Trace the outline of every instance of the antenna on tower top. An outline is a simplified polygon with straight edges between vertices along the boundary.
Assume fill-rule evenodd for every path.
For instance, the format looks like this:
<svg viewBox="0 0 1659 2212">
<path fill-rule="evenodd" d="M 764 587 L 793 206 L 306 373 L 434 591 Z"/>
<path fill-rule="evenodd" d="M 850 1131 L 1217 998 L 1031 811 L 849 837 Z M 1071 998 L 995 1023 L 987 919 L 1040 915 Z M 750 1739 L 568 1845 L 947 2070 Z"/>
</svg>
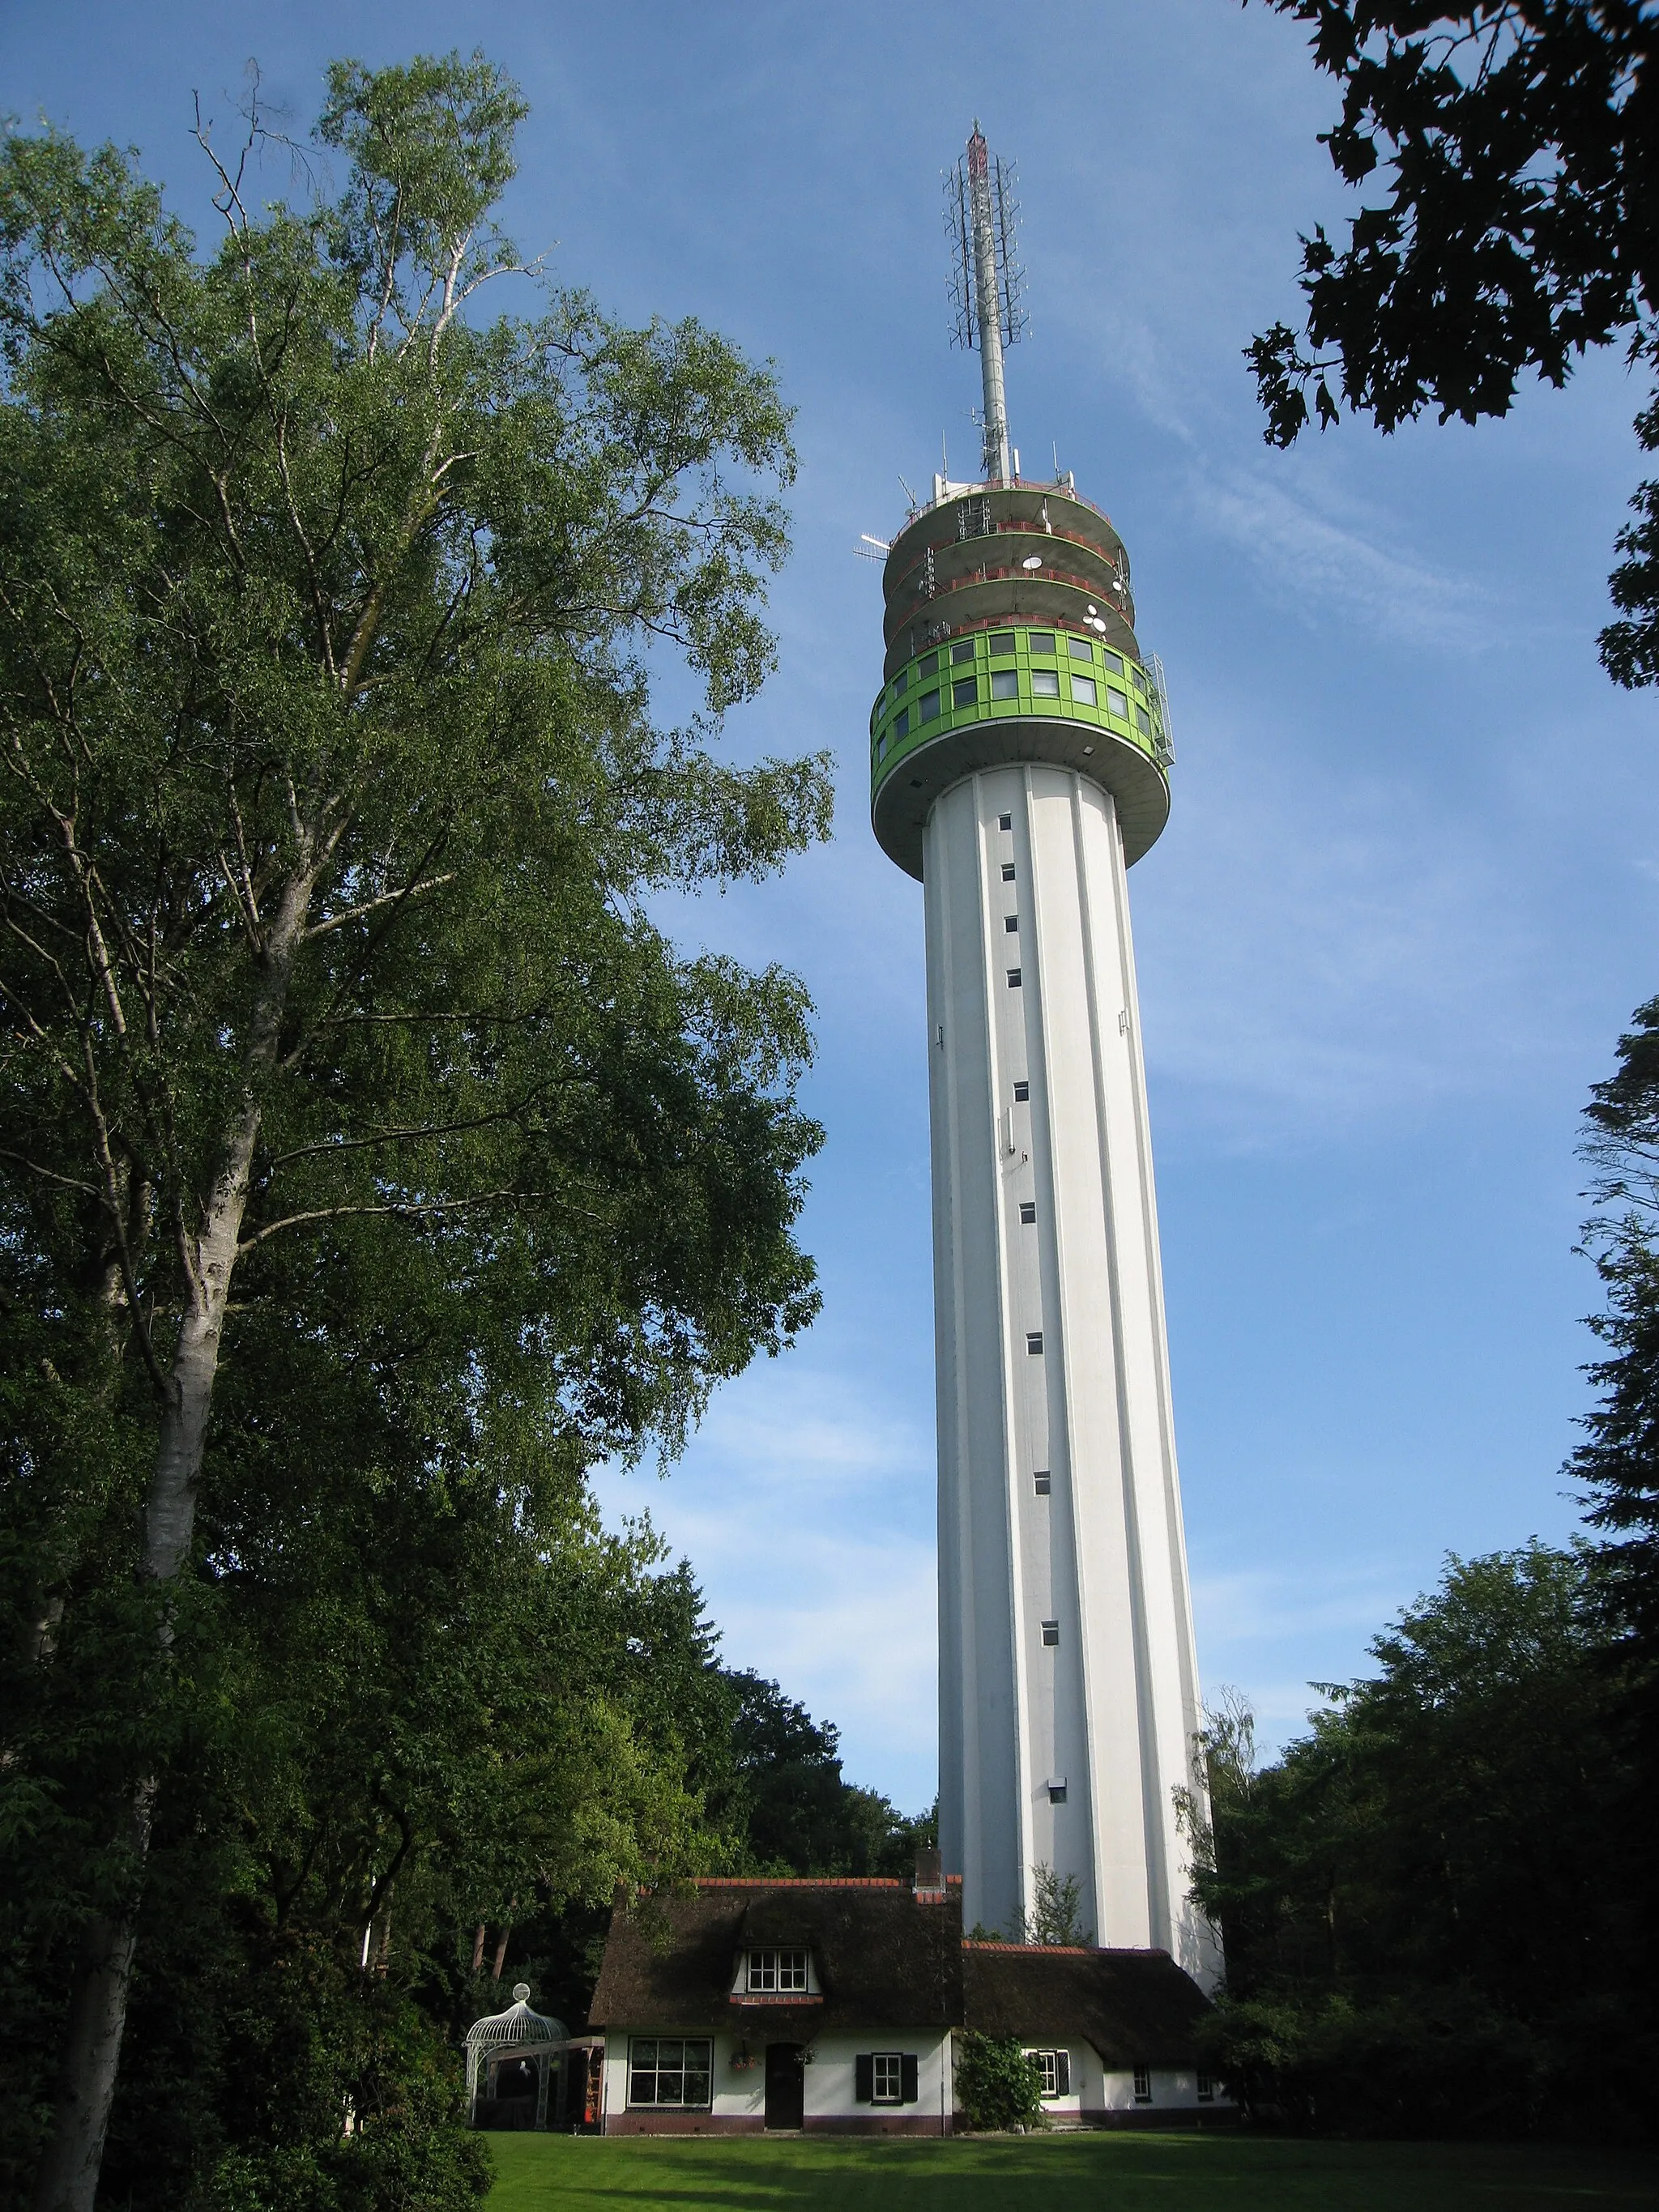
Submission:
<svg viewBox="0 0 1659 2212">
<path fill-rule="evenodd" d="M 1003 349 L 1023 337 L 1028 320 L 1021 303 L 1026 279 L 1014 247 L 1018 222 L 1015 169 L 990 153 L 976 119 L 964 154 L 945 176 L 945 221 L 952 247 L 950 293 L 954 315 L 953 342 L 981 351 L 983 392 L 983 471 L 986 481 L 1008 481 L 1012 473 L 1003 368 Z"/>
</svg>

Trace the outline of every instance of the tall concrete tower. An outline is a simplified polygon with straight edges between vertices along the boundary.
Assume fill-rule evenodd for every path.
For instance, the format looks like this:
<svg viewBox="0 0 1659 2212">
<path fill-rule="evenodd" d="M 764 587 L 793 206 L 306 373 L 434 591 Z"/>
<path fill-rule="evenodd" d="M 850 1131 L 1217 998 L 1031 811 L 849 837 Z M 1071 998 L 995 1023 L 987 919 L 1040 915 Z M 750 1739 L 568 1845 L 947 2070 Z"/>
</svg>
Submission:
<svg viewBox="0 0 1659 2212">
<path fill-rule="evenodd" d="M 886 552 L 884 682 L 871 720 L 873 830 L 886 854 L 925 886 L 938 1391 L 941 1844 L 947 1869 L 963 1874 L 967 1920 L 1007 1930 L 1031 1911 L 1039 1869 L 1078 1879 L 1084 1920 L 1101 1945 L 1163 1948 L 1206 1984 L 1220 1966 L 1212 1932 L 1188 1901 L 1189 1853 L 1175 1793 L 1203 1788 L 1192 1756 L 1199 1699 L 1173 1432 L 1157 1218 L 1126 872 L 1159 836 L 1169 813 L 1170 720 L 1160 667 L 1138 644 L 1126 550 L 1109 519 L 1064 477 L 1024 480 L 1007 435 L 1002 349 L 1021 332 L 1008 177 L 976 126 L 946 191 L 957 247 L 957 337 L 981 350 L 984 395 L 982 479 L 961 484 L 940 477 Z"/>
</svg>

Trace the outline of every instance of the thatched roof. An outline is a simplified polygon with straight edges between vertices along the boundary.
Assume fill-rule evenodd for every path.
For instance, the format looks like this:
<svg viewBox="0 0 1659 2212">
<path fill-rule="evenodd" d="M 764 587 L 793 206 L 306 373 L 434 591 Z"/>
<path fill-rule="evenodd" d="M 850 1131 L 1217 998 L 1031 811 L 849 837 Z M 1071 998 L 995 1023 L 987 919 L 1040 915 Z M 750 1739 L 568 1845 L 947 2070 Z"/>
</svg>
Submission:
<svg viewBox="0 0 1659 2212">
<path fill-rule="evenodd" d="M 1069 1949 L 963 1942 L 960 1884 L 953 1880 L 937 1903 L 917 1896 L 910 1882 L 890 1880 L 702 1880 L 681 1894 L 617 1903 L 589 2017 L 596 2029 L 726 2033 L 806 2042 L 825 2031 L 860 2034 L 957 2027 L 1041 2043 L 1091 2044 L 1109 2068 L 1194 2063 L 1194 2031 L 1207 2001 L 1164 1952 Z M 731 1994 L 741 1954 L 752 1948 L 807 1948 L 822 1995 L 811 1999 L 738 1999 Z"/>
<path fill-rule="evenodd" d="M 961 1891 L 952 1884 L 940 1903 L 919 1903 L 908 1881 L 878 1880 L 830 1881 L 701 1881 L 690 1893 L 619 1906 L 616 1911 L 589 2016 L 594 2026 L 723 2030 L 805 2041 L 824 2031 L 950 2025 L 959 2020 L 961 2002 Z M 740 1954 L 751 1948 L 799 1947 L 811 1950 L 822 2001 L 738 2002 L 730 1995 Z"/>
<path fill-rule="evenodd" d="M 1194 2064 L 1196 2024 L 1210 2007 L 1200 1989 L 1165 1952 L 1104 1950 L 969 1942 L 962 1948 L 965 2027 L 988 2034 L 1091 2045 L 1109 2069 L 1125 2069 L 1139 2064 L 1171 2067 Z"/>
</svg>

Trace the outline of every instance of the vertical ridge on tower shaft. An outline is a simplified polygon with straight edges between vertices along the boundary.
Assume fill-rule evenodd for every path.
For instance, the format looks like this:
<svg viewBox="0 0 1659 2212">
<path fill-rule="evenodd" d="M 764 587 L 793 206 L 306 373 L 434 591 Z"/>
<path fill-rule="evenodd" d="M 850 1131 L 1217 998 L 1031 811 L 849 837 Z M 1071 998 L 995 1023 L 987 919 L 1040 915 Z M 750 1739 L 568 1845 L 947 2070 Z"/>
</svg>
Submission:
<svg viewBox="0 0 1659 2212">
<path fill-rule="evenodd" d="M 1014 169 L 991 154 L 976 119 L 964 154 L 945 178 L 946 219 L 953 246 L 951 285 L 956 343 L 981 350 L 982 386 L 982 476 L 987 482 L 1006 483 L 1012 477 L 1002 351 L 1023 335 L 1026 319 L 1020 301 L 1025 279 L 1013 249 L 1018 210 L 1013 197 Z"/>
</svg>

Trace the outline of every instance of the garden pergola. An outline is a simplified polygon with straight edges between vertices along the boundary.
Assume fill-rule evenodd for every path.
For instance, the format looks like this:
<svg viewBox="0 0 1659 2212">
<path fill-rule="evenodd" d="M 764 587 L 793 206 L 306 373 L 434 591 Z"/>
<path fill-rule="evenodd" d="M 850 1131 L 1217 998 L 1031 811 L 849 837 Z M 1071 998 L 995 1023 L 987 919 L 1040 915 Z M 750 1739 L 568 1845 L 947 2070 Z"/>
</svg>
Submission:
<svg viewBox="0 0 1659 2212">
<path fill-rule="evenodd" d="M 550 2062 L 563 2052 L 568 2039 L 562 2021 L 534 2012 L 530 2006 L 531 1986 L 521 1982 L 513 1989 L 514 2002 L 507 2010 L 477 2020 L 465 2033 L 466 2078 L 470 2124 L 478 2126 L 480 2103 L 524 2103 L 520 2099 L 500 2100 L 497 2086 L 503 2064 L 525 2060 L 535 2067 L 536 2087 L 532 2126 L 539 2131 L 547 2128 Z M 516 2112 L 507 2124 L 524 2124 Z M 507 2116 L 492 2112 L 489 2117 L 499 2122 Z"/>
</svg>

